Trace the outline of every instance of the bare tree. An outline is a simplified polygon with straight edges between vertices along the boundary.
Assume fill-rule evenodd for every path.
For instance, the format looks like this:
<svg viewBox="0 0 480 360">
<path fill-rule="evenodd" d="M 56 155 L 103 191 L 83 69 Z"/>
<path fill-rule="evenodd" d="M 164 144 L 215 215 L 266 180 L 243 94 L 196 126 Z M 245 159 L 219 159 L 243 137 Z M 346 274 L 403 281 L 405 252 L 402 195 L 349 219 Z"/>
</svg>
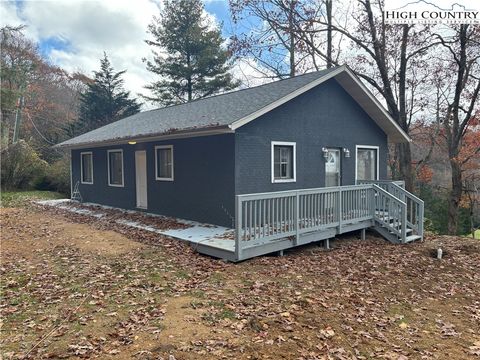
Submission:
<svg viewBox="0 0 480 360">
<path fill-rule="evenodd" d="M 23 33 L 23 27 L 11 27 L 7 26 L 1 29 L 1 103 L 1 116 L 2 146 L 9 146 L 13 140 L 12 134 L 14 126 L 17 137 L 25 141 L 46 160 L 52 160 L 58 156 L 56 149 L 52 149 L 52 145 L 66 138 L 65 128 L 76 119 L 79 93 L 83 90 L 83 83 L 79 80 L 78 75 L 71 75 L 62 69 L 49 63 L 42 58 L 36 43 L 26 37 Z"/>
<path fill-rule="evenodd" d="M 320 17 L 324 18 L 325 5 L 322 1 L 306 0 L 230 0 L 230 7 L 234 23 L 239 26 L 247 24 L 247 29 L 233 36 L 230 49 L 239 56 L 251 58 L 264 69 L 264 77 L 279 78 L 291 77 L 304 72 L 312 68 L 318 70 L 319 66 L 316 62 L 317 55 L 304 42 L 300 32 L 313 34 L 313 30 L 307 31 L 308 28 L 315 24 L 310 21 L 302 20 Z M 326 0 L 330 5 L 330 18 L 331 16 L 331 0 Z M 309 40 L 314 42 L 313 38 Z M 322 32 L 326 31 L 325 27 Z"/>
<path fill-rule="evenodd" d="M 440 41 L 443 48 L 447 50 L 442 71 L 435 75 L 452 81 L 445 81 L 445 86 L 453 90 L 449 93 L 444 91 L 443 99 L 444 103 L 443 112 L 441 117 L 443 133 L 445 137 L 451 169 L 451 190 L 449 196 L 448 221 L 448 231 L 452 234 L 457 233 L 458 223 L 458 211 L 462 195 L 463 180 L 462 175 L 464 170 L 463 166 L 470 161 L 472 157 L 480 153 L 480 145 L 474 141 L 473 145 L 466 139 L 472 125 L 478 126 L 476 116 L 478 116 L 478 101 L 480 89 L 480 30 L 474 26 L 465 24 L 451 29 L 444 30 L 435 34 Z"/>
<path fill-rule="evenodd" d="M 428 50 L 439 43 L 431 35 L 428 27 L 414 26 L 410 24 L 394 25 L 387 24 L 383 15 L 383 5 L 382 1 L 359 0 L 357 9 L 350 13 L 348 25 L 330 22 L 321 18 L 304 17 L 299 13 L 303 23 L 307 22 L 319 24 L 319 30 L 314 26 L 307 28 L 298 28 L 296 33 L 309 48 L 318 55 L 334 65 L 341 65 L 332 56 L 323 52 L 312 40 L 312 32 L 323 31 L 322 26 L 350 40 L 356 51 L 344 60 L 349 64 L 356 74 L 368 83 L 385 101 L 388 109 L 392 116 L 402 129 L 408 133 L 415 115 L 424 105 L 419 93 L 419 89 L 424 82 L 427 73 L 421 69 L 426 66 L 426 61 L 422 58 Z M 396 145 L 395 156 L 399 166 L 399 172 L 398 176 L 405 180 L 408 190 L 413 190 L 414 173 L 410 146 L 407 142 Z M 357 25 L 352 27 L 352 21 Z"/>
</svg>

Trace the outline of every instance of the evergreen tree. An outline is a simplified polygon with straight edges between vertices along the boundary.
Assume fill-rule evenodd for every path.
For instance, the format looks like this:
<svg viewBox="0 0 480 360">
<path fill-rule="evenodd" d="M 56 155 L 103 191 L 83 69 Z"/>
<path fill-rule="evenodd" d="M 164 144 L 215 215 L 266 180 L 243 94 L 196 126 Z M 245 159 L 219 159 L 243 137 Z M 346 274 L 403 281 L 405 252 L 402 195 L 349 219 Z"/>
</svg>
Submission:
<svg viewBox="0 0 480 360">
<path fill-rule="evenodd" d="M 75 133 L 83 133 L 92 130 L 123 118 L 138 113 L 140 110 L 141 104 L 135 99 L 130 99 L 130 92 L 123 89 L 124 81 L 122 77 L 126 70 L 115 72 L 106 54 L 104 54 L 104 58 L 100 60 L 101 64 L 100 71 L 94 71 L 94 77 L 93 81 L 87 84 L 87 90 L 81 95 L 80 102 L 79 120 L 77 121 Z"/>
<path fill-rule="evenodd" d="M 160 76 L 160 80 L 151 83 L 144 88 L 151 90 L 152 96 L 143 96 L 144 98 L 162 105 L 169 105 L 181 103 L 204 97 L 237 87 L 239 84 L 229 72 L 231 68 L 230 55 L 228 51 L 221 46 L 224 41 L 218 28 L 209 23 L 203 14 L 204 7 L 201 0 L 175 0 L 165 2 L 165 8 L 160 18 L 154 18 L 147 30 L 154 36 L 154 41 L 146 40 L 147 44 L 152 46 L 157 50 L 152 50 L 154 57 L 153 61 L 144 60 L 148 70 Z"/>
</svg>

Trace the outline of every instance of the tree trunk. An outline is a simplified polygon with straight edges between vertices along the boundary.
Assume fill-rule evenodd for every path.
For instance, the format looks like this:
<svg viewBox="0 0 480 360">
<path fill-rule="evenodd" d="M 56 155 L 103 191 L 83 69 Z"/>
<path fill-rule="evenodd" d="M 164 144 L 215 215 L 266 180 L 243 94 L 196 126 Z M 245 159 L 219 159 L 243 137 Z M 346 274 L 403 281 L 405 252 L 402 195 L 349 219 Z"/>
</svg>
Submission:
<svg viewBox="0 0 480 360">
<path fill-rule="evenodd" d="M 290 65 L 290 72 L 289 76 L 294 77 L 296 72 L 295 59 L 295 46 L 294 25 L 295 27 L 293 16 L 294 18 L 295 4 L 295 0 L 291 0 L 290 4 L 289 15 L 289 33 L 290 39 L 289 52 L 290 57 L 289 61 Z"/>
<path fill-rule="evenodd" d="M 411 192 L 414 190 L 414 182 L 413 169 L 411 165 L 412 161 L 410 145 L 409 143 L 400 143 L 396 145 L 397 149 L 398 158 L 399 166 L 399 172 L 401 179 L 405 181 L 405 189 Z"/>
<path fill-rule="evenodd" d="M 187 55 L 187 66 L 189 70 L 189 74 L 187 77 L 187 102 L 191 102 L 193 93 L 192 86 L 191 67 L 191 60 L 189 52 Z"/>
<path fill-rule="evenodd" d="M 331 68 L 333 66 L 332 55 L 332 4 L 332 0 L 326 0 L 325 4 L 326 6 L 327 24 L 327 68 Z"/>
<path fill-rule="evenodd" d="M 187 82 L 187 91 L 188 101 L 189 103 L 192 99 L 192 81 L 191 77 L 188 77 Z"/>
<path fill-rule="evenodd" d="M 451 170 L 452 187 L 449 195 L 448 208 L 448 224 L 447 228 L 449 234 L 453 235 L 457 234 L 458 226 L 458 213 L 462 192 L 462 174 L 460 164 L 455 159 L 451 158 L 450 160 Z"/>
</svg>

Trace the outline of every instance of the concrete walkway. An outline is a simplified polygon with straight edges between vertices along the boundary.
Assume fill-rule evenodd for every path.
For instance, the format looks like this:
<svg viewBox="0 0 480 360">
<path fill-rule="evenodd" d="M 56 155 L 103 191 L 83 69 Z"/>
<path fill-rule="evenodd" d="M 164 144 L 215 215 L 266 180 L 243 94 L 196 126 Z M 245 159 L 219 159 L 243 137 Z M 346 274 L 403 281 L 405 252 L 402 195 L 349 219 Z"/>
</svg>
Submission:
<svg viewBox="0 0 480 360">
<path fill-rule="evenodd" d="M 49 206 L 74 213 L 97 218 L 102 218 L 108 215 L 100 209 L 119 211 L 127 216 L 123 219 L 114 219 L 118 224 L 156 233 L 180 240 L 189 242 L 195 249 L 201 244 L 220 250 L 234 252 L 234 229 L 182 219 L 166 217 L 161 215 L 154 214 L 131 210 L 127 210 L 106 206 L 90 203 L 81 203 L 67 199 L 52 200 L 36 201 L 38 205 Z M 129 213 L 152 218 L 163 218 L 184 225 L 182 228 L 170 229 L 163 229 L 151 224 L 145 224 L 140 221 L 127 219 Z M 98 210 L 92 207 L 100 208 Z"/>
</svg>

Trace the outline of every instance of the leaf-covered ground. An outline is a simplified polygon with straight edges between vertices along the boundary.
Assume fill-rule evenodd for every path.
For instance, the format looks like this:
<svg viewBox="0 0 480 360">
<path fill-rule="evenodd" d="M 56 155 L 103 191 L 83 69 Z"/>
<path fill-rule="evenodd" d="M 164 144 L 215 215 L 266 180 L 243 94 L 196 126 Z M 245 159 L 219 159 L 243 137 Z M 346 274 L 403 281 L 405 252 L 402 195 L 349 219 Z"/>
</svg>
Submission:
<svg viewBox="0 0 480 360">
<path fill-rule="evenodd" d="M 333 242 L 334 248 L 328 251 L 314 245 L 288 252 L 284 257 L 262 257 L 237 264 L 231 264 L 196 254 L 186 244 L 143 231 L 123 227 L 108 219 L 95 219 L 32 206 L 25 208 L 0 209 L 2 234 L 1 305 L 2 328 L 0 347 L 3 358 L 28 358 L 211 359 L 474 359 L 480 358 L 480 241 L 471 239 L 448 237 L 431 238 L 422 243 L 396 246 L 371 235 L 363 242 L 354 234 Z M 439 245 L 444 249 L 445 258 L 439 261 L 432 256 Z"/>
</svg>

